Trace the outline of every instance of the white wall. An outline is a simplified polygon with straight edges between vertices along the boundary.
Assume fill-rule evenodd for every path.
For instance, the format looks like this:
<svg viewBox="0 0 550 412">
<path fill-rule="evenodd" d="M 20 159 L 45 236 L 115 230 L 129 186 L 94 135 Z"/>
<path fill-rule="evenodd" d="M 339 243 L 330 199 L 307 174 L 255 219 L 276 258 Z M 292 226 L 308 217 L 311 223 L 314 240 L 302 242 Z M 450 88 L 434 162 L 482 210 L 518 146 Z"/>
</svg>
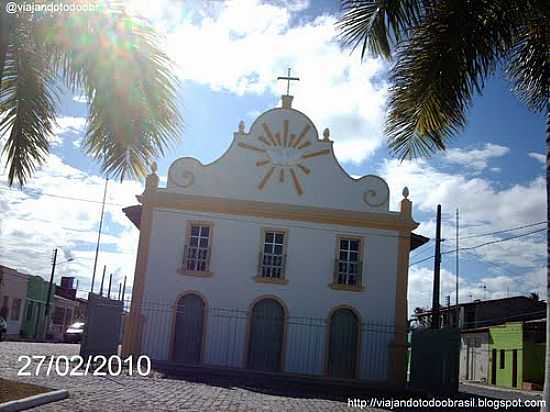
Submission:
<svg viewBox="0 0 550 412">
<path fill-rule="evenodd" d="M 172 315 L 168 309 L 184 291 L 197 290 L 207 299 L 209 307 L 248 310 L 251 303 L 260 295 L 275 295 L 285 302 L 290 317 L 327 318 L 332 308 L 345 304 L 354 307 L 360 314 L 363 322 L 382 322 L 393 323 L 394 315 L 398 244 L 397 231 L 352 228 L 343 226 L 323 225 L 289 221 L 269 221 L 265 219 L 207 214 L 162 209 L 154 211 L 149 258 L 145 278 L 144 305 L 164 307 L 164 312 L 148 311 L 143 342 L 144 351 L 158 359 L 168 359 L 172 328 Z M 319 374 L 323 371 L 326 332 L 324 328 L 308 328 L 312 333 L 300 333 L 300 326 L 289 325 L 287 340 L 286 370 L 292 372 Z M 339 291 L 329 288 L 333 274 L 337 235 L 361 236 L 363 240 L 363 285 L 366 289 L 361 292 Z M 227 366 L 242 366 L 246 325 L 246 319 L 228 324 L 212 318 L 208 320 L 208 333 L 205 362 L 216 365 L 225 362 Z M 261 284 L 255 281 L 263 226 L 288 230 L 287 273 L 288 285 Z M 210 265 L 213 276 L 208 278 L 188 276 L 178 273 L 183 257 L 188 221 L 208 221 L 214 224 L 211 245 L 212 251 Z M 362 337 L 361 378 L 381 381 L 387 377 L 388 345 L 394 336 L 388 328 L 367 327 Z M 300 339 L 307 339 L 307 347 L 316 348 L 307 354 L 298 353 L 291 348 L 301 346 Z M 238 349 L 230 354 L 222 353 L 230 339 Z"/>
</svg>

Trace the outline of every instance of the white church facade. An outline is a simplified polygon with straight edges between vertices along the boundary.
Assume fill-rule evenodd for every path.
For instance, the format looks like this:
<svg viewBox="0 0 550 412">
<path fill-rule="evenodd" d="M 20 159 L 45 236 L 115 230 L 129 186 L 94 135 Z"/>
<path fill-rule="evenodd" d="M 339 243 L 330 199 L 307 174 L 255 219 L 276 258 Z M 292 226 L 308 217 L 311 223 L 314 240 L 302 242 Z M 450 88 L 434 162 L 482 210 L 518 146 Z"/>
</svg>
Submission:
<svg viewBox="0 0 550 412">
<path fill-rule="evenodd" d="M 389 188 L 382 178 L 370 175 L 354 180 L 341 167 L 335 157 L 328 129 L 320 137 L 311 119 L 292 107 L 292 96 L 284 95 L 281 106 L 261 114 L 248 129 L 241 120 L 228 151 L 212 163 L 205 166 L 195 159 L 186 157 L 175 160 L 169 168 L 167 186 L 160 189 L 156 169 L 147 178 L 145 191 L 139 198 L 138 214 L 134 221 L 140 230 L 131 306 L 123 341 L 123 351 L 127 354 L 146 354 L 156 361 L 226 368 L 241 368 L 283 373 L 383 383 L 402 384 L 406 375 L 407 287 L 409 252 L 427 240 L 412 233 L 418 225 L 411 216 L 412 205 L 405 188 L 399 211 L 389 209 Z"/>
</svg>

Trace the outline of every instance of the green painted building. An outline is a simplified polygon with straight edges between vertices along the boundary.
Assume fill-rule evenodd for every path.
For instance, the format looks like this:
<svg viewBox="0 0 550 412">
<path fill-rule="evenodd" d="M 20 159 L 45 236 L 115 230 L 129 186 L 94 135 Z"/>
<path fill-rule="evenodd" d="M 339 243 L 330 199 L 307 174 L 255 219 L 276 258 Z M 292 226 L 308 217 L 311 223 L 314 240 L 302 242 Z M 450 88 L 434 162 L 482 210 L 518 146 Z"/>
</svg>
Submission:
<svg viewBox="0 0 550 412">
<path fill-rule="evenodd" d="M 30 338 L 39 338 L 45 326 L 44 321 L 44 315 L 47 298 L 49 283 L 40 276 L 30 276 L 28 282 L 27 294 L 26 298 L 24 314 L 21 326 L 21 333 L 23 337 Z M 50 303 L 50 313 L 53 306 L 53 296 L 55 288 L 52 288 Z"/>
<path fill-rule="evenodd" d="M 521 322 L 510 322 L 489 328 L 489 355 L 488 382 L 498 386 L 513 388 L 536 387 L 543 384 L 544 374 L 545 339 L 545 324 L 543 320 Z"/>
</svg>

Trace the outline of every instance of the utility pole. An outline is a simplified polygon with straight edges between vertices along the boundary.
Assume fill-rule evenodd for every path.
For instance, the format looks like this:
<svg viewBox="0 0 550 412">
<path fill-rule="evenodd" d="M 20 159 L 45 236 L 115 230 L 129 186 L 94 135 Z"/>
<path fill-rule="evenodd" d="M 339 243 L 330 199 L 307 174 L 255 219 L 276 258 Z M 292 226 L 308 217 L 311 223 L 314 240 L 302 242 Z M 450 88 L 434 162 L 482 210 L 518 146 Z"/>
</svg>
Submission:
<svg viewBox="0 0 550 412">
<path fill-rule="evenodd" d="M 52 259 L 52 267 L 48 290 L 46 300 L 44 315 L 44 321 L 43 338 L 45 338 L 47 331 L 50 300 L 53 285 L 57 254 L 58 249 L 55 247 Z"/>
<path fill-rule="evenodd" d="M 433 297 L 432 302 L 432 318 L 431 329 L 440 329 L 440 306 L 439 302 L 440 296 L 440 274 L 441 252 L 440 248 L 441 246 L 441 205 L 437 205 L 436 226 L 435 254 L 434 265 Z"/>
<path fill-rule="evenodd" d="M 456 283 L 456 294 L 455 298 L 456 312 L 456 327 L 460 327 L 460 321 L 459 316 L 460 318 L 459 297 L 459 210 L 457 207 L 456 212 L 456 238 L 455 242 L 456 246 L 455 253 L 455 261 Z"/>
<path fill-rule="evenodd" d="M 120 301 L 121 299 L 121 295 L 122 283 L 119 282 L 118 298 L 119 299 L 116 299 Z"/>
<path fill-rule="evenodd" d="M 108 299 L 110 299 L 111 293 L 112 277 L 112 272 L 109 277 L 108 293 L 107 295 Z"/>
<path fill-rule="evenodd" d="M 124 303 L 126 288 L 126 276 L 124 276 L 122 292 L 122 298 L 123 306 L 124 308 Z"/>
<path fill-rule="evenodd" d="M 104 265 L 102 277 L 101 281 L 100 292 L 100 296 L 103 296 L 104 278 L 105 278 L 106 270 L 106 265 Z"/>
<path fill-rule="evenodd" d="M 95 255 L 93 270 L 91 288 L 91 292 L 93 293 L 97 264 L 100 242 L 104 212 L 107 192 L 107 188 L 109 179 L 107 178 L 105 182 L 104 192 L 103 197 L 101 212 L 99 228 L 98 232 L 98 236 Z"/>
</svg>

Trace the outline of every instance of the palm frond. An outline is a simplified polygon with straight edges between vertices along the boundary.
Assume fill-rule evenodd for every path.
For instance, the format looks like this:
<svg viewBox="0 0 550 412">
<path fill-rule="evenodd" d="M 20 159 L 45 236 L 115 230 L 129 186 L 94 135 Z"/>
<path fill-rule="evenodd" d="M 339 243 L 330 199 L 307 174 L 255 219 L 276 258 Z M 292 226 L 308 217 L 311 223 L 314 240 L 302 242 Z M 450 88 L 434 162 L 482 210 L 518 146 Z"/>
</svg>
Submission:
<svg viewBox="0 0 550 412">
<path fill-rule="evenodd" d="M 345 47 L 351 47 L 353 51 L 360 46 L 362 60 L 367 54 L 388 59 L 392 58 L 392 50 L 402 39 L 406 39 L 412 29 L 422 18 L 426 1 L 416 0 L 342 0 L 343 16 L 337 24 L 342 42 Z"/>
<path fill-rule="evenodd" d="M 153 159 L 164 155 L 166 150 L 180 140 L 182 122 L 176 103 L 176 89 L 177 83 L 172 62 L 159 46 L 159 38 L 147 22 L 127 16 L 123 10 L 115 8 L 92 13 L 74 14 L 44 26 L 48 45 L 52 51 L 54 67 L 62 73 L 68 87 L 84 89 L 90 104 L 90 112 L 87 131 L 83 141 L 83 148 L 94 158 L 101 162 L 102 170 L 111 177 L 143 177 L 147 172 L 147 166 Z"/>
<path fill-rule="evenodd" d="M 514 83 L 514 92 L 532 111 L 542 111 L 546 109 L 550 99 L 550 3 L 543 1 L 535 3 L 528 20 L 520 26 L 515 43 L 508 56 L 506 70 L 508 76 Z"/>
<path fill-rule="evenodd" d="M 24 16 L 17 16 L 17 22 L 14 26 L 15 30 L 10 37 L 3 74 L 2 85 L 0 92 L 0 136 L 8 136 L 1 154 L 6 157 L 6 166 L 8 170 L 8 180 L 10 187 L 16 179 L 21 187 L 32 175 L 38 166 L 44 162 L 49 149 L 48 136 L 52 133 L 55 122 L 55 108 L 58 94 L 54 84 L 54 75 L 50 69 L 47 59 L 42 50 L 34 43 L 31 33 L 31 20 Z"/>
<path fill-rule="evenodd" d="M 416 27 L 409 41 L 402 43 L 397 50 L 397 61 L 392 73 L 386 126 L 389 148 L 401 159 L 428 155 L 435 151 L 445 149 L 447 141 L 465 126 L 466 119 L 465 115 L 475 93 L 480 93 L 488 75 L 494 72 L 497 63 L 512 43 L 515 33 L 510 20 L 514 18 L 518 6 L 510 1 L 495 2 L 489 1 L 446 0 L 432 4 L 421 24 Z"/>
</svg>

